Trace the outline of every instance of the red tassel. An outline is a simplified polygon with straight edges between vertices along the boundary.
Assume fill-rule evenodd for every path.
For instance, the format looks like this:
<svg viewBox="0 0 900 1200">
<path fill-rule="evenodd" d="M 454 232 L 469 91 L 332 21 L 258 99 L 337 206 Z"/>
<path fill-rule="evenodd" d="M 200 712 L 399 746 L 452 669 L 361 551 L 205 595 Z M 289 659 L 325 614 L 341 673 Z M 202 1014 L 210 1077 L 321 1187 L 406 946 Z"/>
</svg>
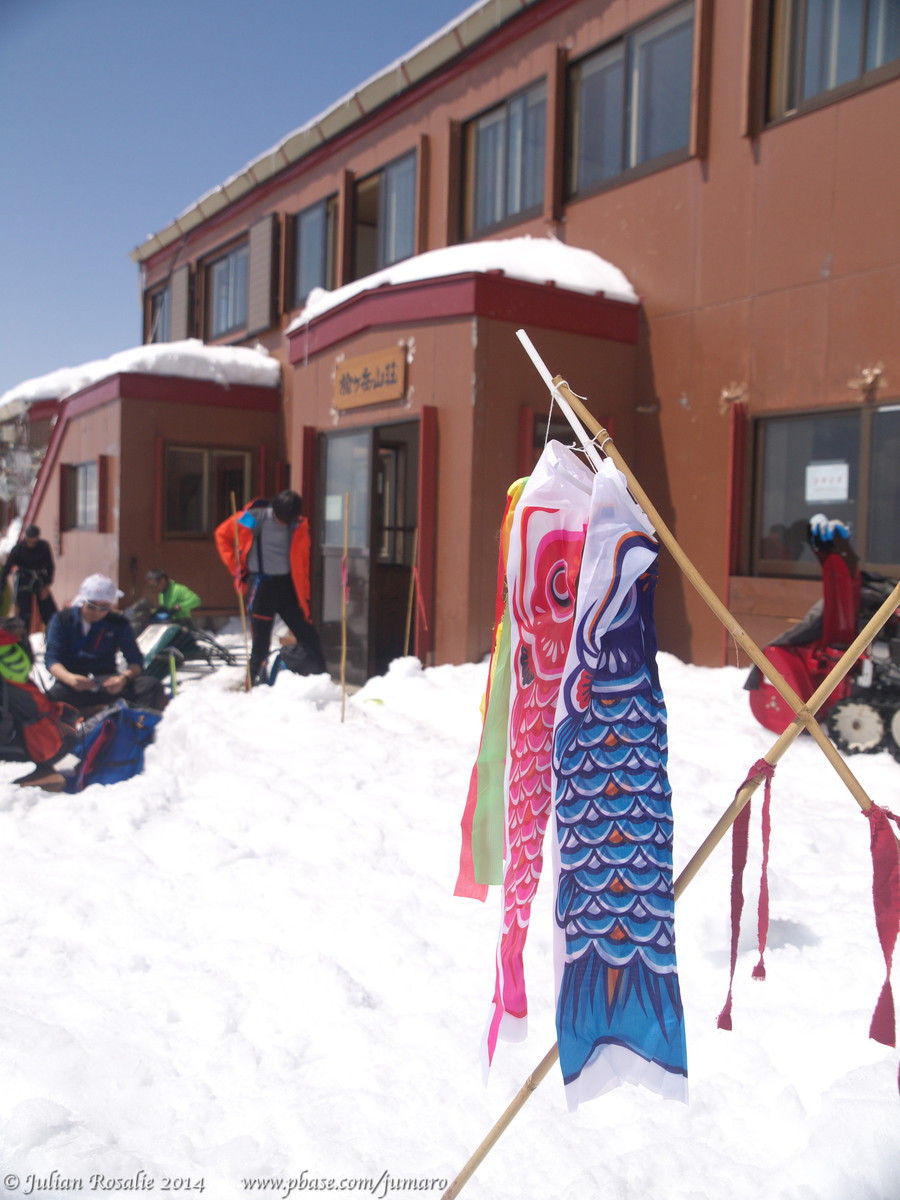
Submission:
<svg viewBox="0 0 900 1200">
<path fill-rule="evenodd" d="M 870 838 L 873 868 L 873 897 L 876 927 L 886 966 L 886 977 L 873 1014 L 869 1035 L 874 1040 L 892 1047 L 896 1045 L 895 1009 L 890 979 L 893 955 L 900 927 L 900 852 L 897 841 L 889 823 L 892 819 L 900 826 L 900 819 L 892 812 L 873 804 L 871 808 L 863 811 L 870 823 Z"/>
<path fill-rule="evenodd" d="M 743 902 L 742 880 L 747 858 L 749 819 L 751 807 L 749 801 L 734 822 L 732 830 L 732 872 L 731 895 L 731 951 L 729 988 L 725 1004 L 717 1019 L 718 1029 L 732 1030 L 732 993 L 737 957 L 738 943 Z"/>
<path fill-rule="evenodd" d="M 731 934 L 730 980 L 726 1002 L 717 1019 L 718 1029 L 732 1030 L 732 997 L 744 896 L 742 888 L 743 874 L 747 860 L 749 824 L 751 806 L 749 801 L 733 823 L 732 834 Z M 771 781 L 776 767 L 762 758 L 754 764 L 737 794 L 754 778 L 763 775 L 765 780 L 765 796 L 763 812 L 763 861 L 758 924 L 760 959 L 753 973 L 755 978 L 766 978 L 763 957 L 768 929 L 768 886 L 767 879 L 770 826 L 769 813 L 771 794 Z"/>
<path fill-rule="evenodd" d="M 761 820 L 762 846 L 762 858 L 758 910 L 758 937 L 759 959 L 751 974 L 754 979 L 764 981 L 766 977 L 764 957 L 769 927 L 769 899 L 768 876 L 769 851 L 771 835 L 771 783 L 775 768 L 765 760 L 761 760 L 754 765 L 750 777 L 762 773 L 764 777 L 764 798 Z"/>
</svg>

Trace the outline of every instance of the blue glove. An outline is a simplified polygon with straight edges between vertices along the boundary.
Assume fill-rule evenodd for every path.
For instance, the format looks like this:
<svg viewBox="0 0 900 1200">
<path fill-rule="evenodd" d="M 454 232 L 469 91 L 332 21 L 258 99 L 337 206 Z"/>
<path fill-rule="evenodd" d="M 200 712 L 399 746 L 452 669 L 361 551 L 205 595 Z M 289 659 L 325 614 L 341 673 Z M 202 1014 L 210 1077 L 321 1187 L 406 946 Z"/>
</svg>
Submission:
<svg viewBox="0 0 900 1200">
<path fill-rule="evenodd" d="M 169 614 L 165 611 L 157 611 L 153 617 L 153 623 L 166 623 L 169 619 Z"/>
<path fill-rule="evenodd" d="M 849 541 L 850 535 L 850 527 L 845 523 L 837 519 L 829 519 L 822 513 L 813 516 L 809 523 L 811 536 L 822 542 L 832 543 L 836 532 Z"/>
</svg>

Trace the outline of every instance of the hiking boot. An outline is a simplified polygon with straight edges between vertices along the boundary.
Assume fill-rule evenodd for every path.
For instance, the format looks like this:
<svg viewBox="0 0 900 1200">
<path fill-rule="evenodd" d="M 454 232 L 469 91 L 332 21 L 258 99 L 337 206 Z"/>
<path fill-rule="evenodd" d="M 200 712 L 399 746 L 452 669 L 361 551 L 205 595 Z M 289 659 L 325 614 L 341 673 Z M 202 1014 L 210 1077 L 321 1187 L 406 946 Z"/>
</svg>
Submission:
<svg viewBox="0 0 900 1200">
<path fill-rule="evenodd" d="M 66 782 L 65 777 L 51 766 L 39 766 L 27 775 L 18 778 L 13 782 L 21 787 L 36 786 L 48 791 L 59 792 L 64 790 Z"/>
</svg>

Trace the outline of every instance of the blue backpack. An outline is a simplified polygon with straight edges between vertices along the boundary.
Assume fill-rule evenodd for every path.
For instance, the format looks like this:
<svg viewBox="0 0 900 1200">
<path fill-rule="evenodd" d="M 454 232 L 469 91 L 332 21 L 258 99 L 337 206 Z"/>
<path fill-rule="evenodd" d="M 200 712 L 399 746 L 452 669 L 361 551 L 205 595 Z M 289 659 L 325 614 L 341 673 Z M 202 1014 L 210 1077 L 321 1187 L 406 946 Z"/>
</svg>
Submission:
<svg viewBox="0 0 900 1200">
<path fill-rule="evenodd" d="M 145 748 L 152 742 L 161 713 L 149 710 L 130 707 L 122 700 L 84 722 L 81 735 L 72 752 L 82 760 L 80 766 L 73 771 L 67 772 L 66 792 L 75 793 L 94 783 L 109 784 L 130 778 L 142 771 Z"/>
</svg>

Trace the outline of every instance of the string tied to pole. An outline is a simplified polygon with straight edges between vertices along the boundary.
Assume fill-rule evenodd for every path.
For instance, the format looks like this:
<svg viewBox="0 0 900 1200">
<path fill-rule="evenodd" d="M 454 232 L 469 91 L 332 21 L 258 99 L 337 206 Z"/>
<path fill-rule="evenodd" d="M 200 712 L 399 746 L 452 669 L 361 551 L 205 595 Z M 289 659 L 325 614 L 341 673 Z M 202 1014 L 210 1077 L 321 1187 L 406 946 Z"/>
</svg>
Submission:
<svg viewBox="0 0 900 1200">
<path fill-rule="evenodd" d="M 747 861 L 751 804 L 748 800 L 733 823 L 732 830 L 731 936 L 729 987 L 725 1003 L 717 1019 L 718 1029 L 732 1030 L 733 988 L 744 899 L 743 892 L 743 876 Z M 754 763 L 736 794 L 736 800 L 745 787 L 762 777 L 764 784 L 764 797 L 762 815 L 762 860 L 758 915 L 758 938 L 759 960 L 753 971 L 753 978 L 765 980 L 764 956 L 769 923 L 768 888 L 768 863 L 771 828 L 771 784 L 776 766 L 763 758 Z"/>
</svg>

